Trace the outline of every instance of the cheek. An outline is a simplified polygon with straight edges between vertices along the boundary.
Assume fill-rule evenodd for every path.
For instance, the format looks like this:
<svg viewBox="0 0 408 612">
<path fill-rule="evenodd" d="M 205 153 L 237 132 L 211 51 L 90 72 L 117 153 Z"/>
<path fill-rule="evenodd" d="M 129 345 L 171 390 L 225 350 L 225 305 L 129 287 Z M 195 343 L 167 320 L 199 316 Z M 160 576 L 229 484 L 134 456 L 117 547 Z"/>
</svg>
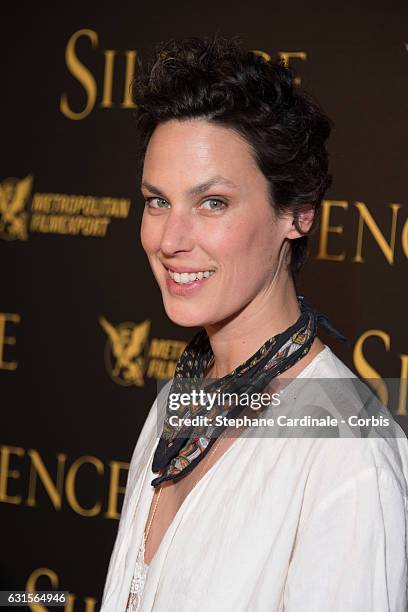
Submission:
<svg viewBox="0 0 408 612">
<path fill-rule="evenodd" d="M 260 273 L 266 267 L 270 268 L 271 262 L 274 258 L 277 240 L 275 228 L 268 219 L 261 220 L 257 219 L 247 219 L 246 221 L 238 224 L 230 230 L 229 235 L 224 244 L 225 248 L 226 256 L 237 263 L 238 267 L 250 270 L 253 277 Z"/>
<path fill-rule="evenodd" d="M 158 246 L 160 243 L 160 235 L 159 231 L 158 224 L 152 223 L 152 221 L 144 212 L 142 219 L 141 227 L 140 232 L 141 243 L 143 248 L 147 254 L 154 252 L 159 248 Z"/>
<path fill-rule="evenodd" d="M 216 228 L 211 235 L 207 234 L 206 244 L 210 253 L 214 256 L 222 272 L 220 288 L 223 292 L 222 297 L 230 305 L 238 301 L 251 299 L 260 289 L 273 272 L 273 266 L 274 256 L 272 252 L 273 230 L 268 222 L 264 223 L 249 218 L 241 219 L 222 227 Z"/>
</svg>

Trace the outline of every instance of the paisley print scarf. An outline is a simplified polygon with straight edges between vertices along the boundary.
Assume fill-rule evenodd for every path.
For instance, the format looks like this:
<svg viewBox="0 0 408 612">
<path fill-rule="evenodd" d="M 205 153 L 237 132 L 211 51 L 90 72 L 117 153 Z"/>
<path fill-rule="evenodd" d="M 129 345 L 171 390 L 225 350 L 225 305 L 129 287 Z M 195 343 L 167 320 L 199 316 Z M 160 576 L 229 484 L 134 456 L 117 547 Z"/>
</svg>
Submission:
<svg viewBox="0 0 408 612">
<path fill-rule="evenodd" d="M 167 480 L 178 480 L 194 469 L 207 453 L 219 435 L 226 429 L 226 424 L 216 427 L 212 425 L 192 426 L 183 426 L 183 419 L 206 415 L 212 423 L 218 414 L 229 419 L 236 417 L 244 410 L 244 405 L 213 405 L 210 411 L 205 404 L 180 405 L 175 409 L 169 407 L 169 398 L 172 394 L 185 392 L 194 388 L 194 380 L 199 383 L 197 388 L 203 388 L 203 381 L 207 369 L 213 362 L 213 354 L 207 333 L 203 328 L 193 337 L 184 350 L 177 363 L 174 376 L 167 400 L 166 413 L 162 433 L 153 458 L 152 471 L 162 473 L 150 483 L 155 486 Z M 272 379 L 287 370 L 308 353 L 317 333 L 317 325 L 322 325 L 330 333 L 342 342 L 348 340 L 335 329 L 324 315 L 318 312 L 306 302 L 303 296 L 297 296 L 301 313 L 297 321 L 285 331 L 270 338 L 247 360 L 222 378 L 214 380 L 205 386 L 205 393 L 242 394 L 261 393 Z M 180 426 L 172 425 L 170 417 L 177 415 Z"/>
</svg>

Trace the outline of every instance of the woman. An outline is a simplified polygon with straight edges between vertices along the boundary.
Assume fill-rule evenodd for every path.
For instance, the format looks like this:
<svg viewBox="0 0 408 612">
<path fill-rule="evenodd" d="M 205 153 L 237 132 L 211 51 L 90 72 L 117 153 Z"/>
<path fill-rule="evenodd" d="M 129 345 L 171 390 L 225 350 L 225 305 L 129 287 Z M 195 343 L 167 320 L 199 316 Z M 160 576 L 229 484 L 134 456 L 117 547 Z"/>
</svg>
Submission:
<svg viewBox="0 0 408 612">
<path fill-rule="evenodd" d="M 392 418 L 392 441 L 381 436 L 364 438 L 290 434 L 260 435 L 242 425 L 234 436 L 234 425 L 190 424 L 182 420 L 194 415 L 229 416 L 233 419 L 255 410 L 238 405 L 194 407 L 191 402 L 173 412 L 166 403 L 170 391 L 182 389 L 185 382 L 205 381 L 208 389 L 254 393 L 268 389 L 291 390 L 294 383 L 307 379 L 352 379 L 356 377 L 316 335 L 319 322 L 341 338 L 322 315 L 315 312 L 295 290 L 294 277 L 306 258 L 307 236 L 316 226 L 321 200 L 330 183 L 325 143 L 330 133 L 330 121 L 309 96 L 294 87 L 292 75 L 281 63 L 267 60 L 242 48 L 239 40 L 216 37 L 171 41 L 159 48 L 150 69 L 140 73 L 134 89 L 142 147 L 143 173 L 141 187 L 145 204 L 140 238 L 161 291 L 166 315 L 177 325 L 202 328 L 186 348 L 177 365 L 174 382 L 170 381 L 153 405 L 133 453 L 119 529 L 108 572 L 102 606 L 102 612 L 216 610 L 309 612 L 327 611 L 368 612 L 405 611 L 407 599 L 407 439 Z M 298 411 L 302 394 L 286 395 L 282 410 Z M 314 398 L 310 405 L 332 412 L 330 397 L 325 404 Z M 340 392 L 344 406 L 351 405 L 350 394 Z M 180 416 L 180 423 L 173 424 L 171 414 Z M 285 388 L 284 377 L 294 381 Z"/>
</svg>

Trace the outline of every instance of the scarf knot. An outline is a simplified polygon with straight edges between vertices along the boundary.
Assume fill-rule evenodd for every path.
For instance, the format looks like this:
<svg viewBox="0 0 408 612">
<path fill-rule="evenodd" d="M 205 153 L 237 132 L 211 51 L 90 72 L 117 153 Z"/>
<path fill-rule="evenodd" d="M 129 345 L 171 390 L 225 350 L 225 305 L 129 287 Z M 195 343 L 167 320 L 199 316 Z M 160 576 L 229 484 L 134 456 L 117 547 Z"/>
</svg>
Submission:
<svg viewBox="0 0 408 612">
<path fill-rule="evenodd" d="M 215 402 L 209 408 L 208 403 L 197 404 L 191 400 L 187 405 L 181 403 L 176 409 L 169 404 L 169 398 L 176 394 L 189 393 L 193 396 L 192 391 L 203 386 L 207 369 L 213 358 L 213 354 L 207 333 L 203 328 L 192 339 L 185 348 L 176 365 L 174 377 L 168 397 L 163 430 L 153 457 L 152 472 L 163 472 L 151 482 L 154 487 L 167 480 L 177 481 L 194 469 L 207 453 L 217 437 L 227 428 L 223 425 L 217 426 L 213 424 L 217 416 L 235 419 L 245 408 L 238 403 L 226 406 Z M 325 315 L 317 311 L 305 300 L 304 295 L 297 296 L 301 313 L 297 321 L 286 330 L 268 339 L 250 358 L 220 379 L 216 379 L 205 386 L 205 392 L 236 394 L 261 393 L 272 379 L 286 371 L 309 352 L 317 333 L 318 324 L 339 340 L 344 342 L 348 339 L 334 328 Z M 184 426 L 183 421 L 191 422 L 194 417 L 198 417 L 196 426 Z M 172 417 L 176 417 L 181 424 L 174 425 Z M 199 417 L 208 417 L 202 422 Z"/>
</svg>

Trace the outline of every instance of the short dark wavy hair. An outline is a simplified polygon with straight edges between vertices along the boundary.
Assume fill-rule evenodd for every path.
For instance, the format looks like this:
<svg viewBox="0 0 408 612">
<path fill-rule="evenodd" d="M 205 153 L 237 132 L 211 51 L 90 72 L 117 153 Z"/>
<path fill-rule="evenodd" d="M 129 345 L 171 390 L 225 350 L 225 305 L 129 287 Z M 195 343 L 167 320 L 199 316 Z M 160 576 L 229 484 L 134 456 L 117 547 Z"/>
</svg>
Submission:
<svg viewBox="0 0 408 612">
<path fill-rule="evenodd" d="M 270 202 L 278 214 L 293 212 L 297 230 L 303 234 L 300 238 L 291 240 L 291 256 L 290 269 L 294 276 L 306 260 L 308 235 L 316 229 L 320 215 L 321 201 L 332 180 L 332 176 L 328 173 L 328 155 L 325 143 L 334 124 L 311 96 L 294 84 L 294 74 L 280 59 L 268 60 L 259 54 L 245 49 L 239 36 L 224 38 L 217 34 L 209 37 L 193 37 L 160 43 L 146 69 L 139 60 L 137 76 L 132 85 L 133 99 L 137 106 L 136 116 L 140 139 L 140 160 L 142 164 L 150 137 L 158 124 L 173 119 L 201 118 L 233 129 L 249 143 L 258 166 L 268 181 L 270 188 Z M 302 232 L 298 222 L 298 214 L 310 203 L 316 211 L 311 229 L 307 234 Z"/>
</svg>

